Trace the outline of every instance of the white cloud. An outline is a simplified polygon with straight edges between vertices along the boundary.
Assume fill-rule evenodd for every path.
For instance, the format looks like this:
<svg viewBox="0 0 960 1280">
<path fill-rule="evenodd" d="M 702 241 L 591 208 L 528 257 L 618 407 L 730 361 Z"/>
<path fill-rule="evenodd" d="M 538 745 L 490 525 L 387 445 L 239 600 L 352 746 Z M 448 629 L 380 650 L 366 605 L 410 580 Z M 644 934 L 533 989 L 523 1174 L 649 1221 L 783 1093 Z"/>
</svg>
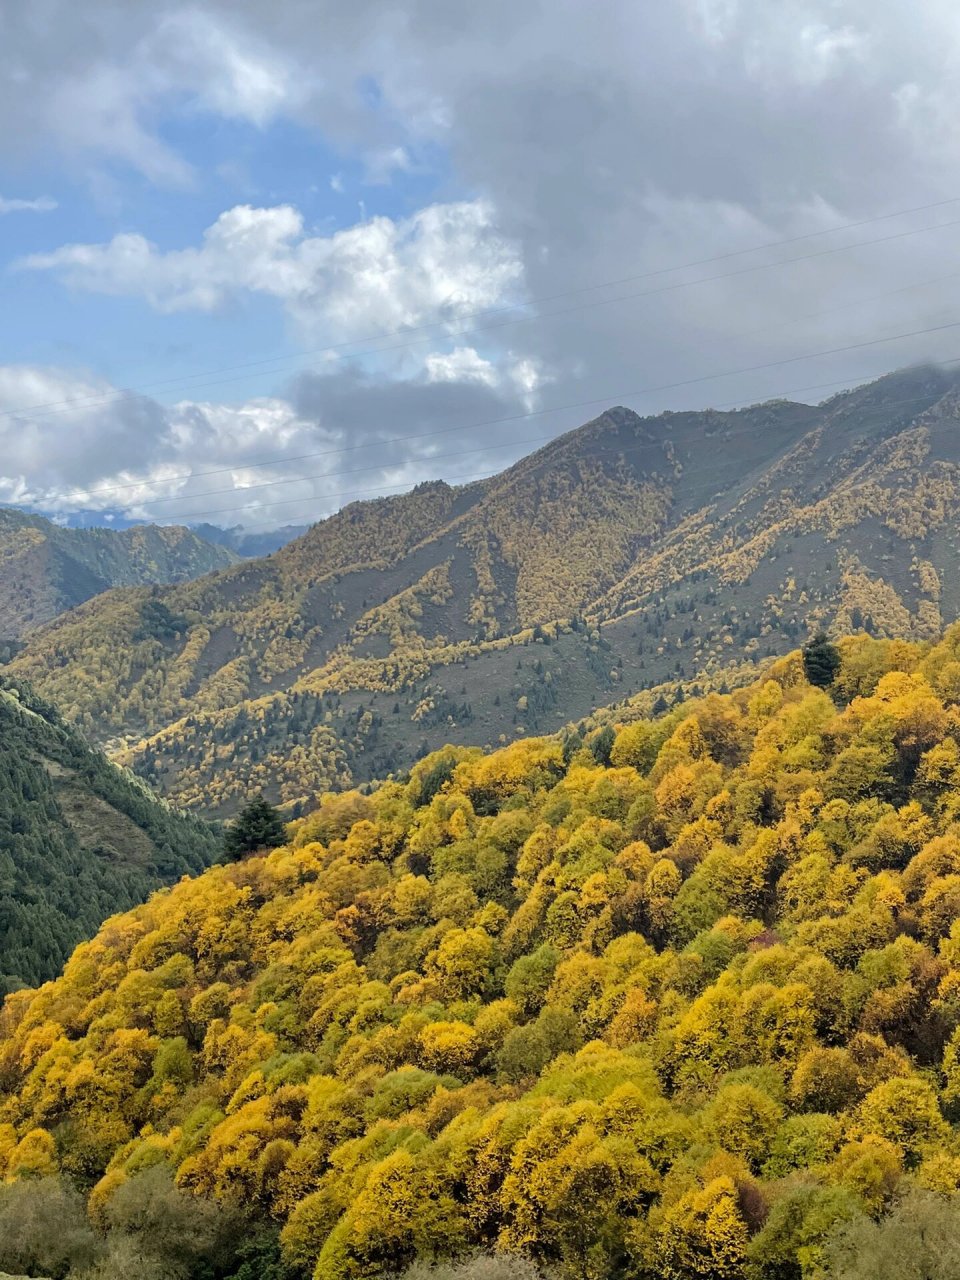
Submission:
<svg viewBox="0 0 960 1280">
<path fill-rule="evenodd" d="M 493 364 L 479 355 L 472 347 L 457 347 L 447 353 L 431 353 L 426 357 L 425 366 L 428 383 L 440 382 L 473 381 L 489 386 L 496 386 L 500 380 L 499 373 Z"/>
<path fill-rule="evenodd" d="M 171 89 L 191 90 L 203 107 L 226 118 L 242 119 L 263 128 L 282 113 L 297 109 L 306 91 L 306 83 L 294 59 L 219 18 L 196 8 L 161 16 L 155 32 L 141 49 L 144 62 L 164 69 Z"/>
<path fill-rule="evenodd" d="M 30 22 L 27 5 L 21 14 L 12 14 L 4 33 L 8 93 L 0 84 L 0 123 L 5 105 L 21 121 L 17 133 L 23 135 L 23 92 L 28 87 L 32 104 L 30 130 L 56 143 L 69 160 L 84 166 L 90 157 L 121 162 L 159 185 L 184 185 L 197 179 L 193 168 L 164 137 L 160 122 L 171 113 L 199 110 L 265 127 L 283 113 L 297 112 L 311 86 L 318 89 L 321 78 L 302 69 L 296 47 L 279 48 L 232 12 L 216 12 L 204 3 L 178 9 L 133 1 L 107 15 L 97 13 L 98 0 L 81 14 L 68 4 L 58 13 L 56 2 L 49 7 L 43 22 Z"/>
<path fill-rule="evenodd" d="M 518 397 L 527 411 L 532 411 L 539 402 L 539 394 L 542 387 L 553 380 L 537 360 L 529 357 L 520 357 L 508 352 L 496 364 L 481 356 L 473 347 L 457 346 L 448 352 L 430 354 L 425 358 L 424 367 L 427 383 L 473 383 L 493 388 L 501 388 Z"/>
<path fill-rule="evenodd" d="M 411 159 L 405 147 L 396 145 L 374 149 L 365 156 L 364 181 L 370 185 L 388 185 L 393 179 L 395 174 L 411 171 L 413 167 Z"/>
<path fill-rule="evenodd" d="M 508 377 L 519 394 L 527 411 L 532 411 L 539 402 L 539 394 L 542 387 L 555 380 L 553 375 L 546 372 L 540 362 L 531 358 L 518 358 L 511 361 L 508 368 Z"/>
<path fill-rule="evenodd" d="M 485 362 L 463 348 L 438 381 L 425 369 L 402 380 L 343 366 L 295 380 L 284 395 L 254 398 L 236 405 L 186 399 L 166 407 L 146 397 L 124 393 L 92 374 L 42 366 L 0 366 L 0 421 L 5 445 L 0 464 L 0 503 L 15 503 L 63 516 L 78 510 L 121 510 L 130 516 L 167 523 L 202 520 L 259 527 L 320 519 L 354 498 L 398 491 L 425 479 L 470 477 L 495 471 L 522 453 L 509 422 L 526 404 L 511 378 L 500 387 L 477 375 Z M 471 428 L 487 423 L 478 457 Z"/>
<path fill-rule="evenodd" d="M 121 507 L 143 515 L 150 507 L 158 519 L 173 519 L 188 508 L 157 500 L 290 475 L 290 469 L 280 462 L 275 469 L 251 470 L 248 462 L 295 452 L 339 438 L 301 419 L 287 400 L 266 397 L 235 406 L 187 401 L 165 407 L 146 397 L 126 394 L 96 375 L 48 366 L 0 365 L 0 426 L 5 442 L 0 466 L 0 501 L 30 504 L 49 510 Z M 213 483 L 189 475 L 217 464 L 231 469 Z"/>
<path fill-rule="evenodd" d="M 496 304 L 519 288 L 523 272 L 515 249 L 497 230 L 490 205 L 479 200 L 430 206 L 401 221 L 379 216 L 324 237 L 306 234 L 301 214 L 289 205 L 260 209 L 242 204 L 222 214 L 204 234 L 200 247 L 163 252 L 138 233 L 122 233 L 106 244 L 76 244 L 22 259 L 21 269 L 55 271 L 73 288 L 121 296 L 142 296 L 159 311 L 212 310 L 243 291 L 278 298 L 302 327 L 327 332 L 345 340 L 439 320 L 454 325 L 461 314 Z"/>
<path fill-rule="evenodd" d="M 0 498 L 7 501 L 28 501 L 51 488 L 92 484 L 119 467 L 135 466 L 145 450 L 151 451 L 162 424 L 162 411 L 154 402 L 118 392 L 107 380 L 92 374 L 34 365 L 0 365 L 0 431 L 5 442 L 0 470 Z"/>
<path fill-rule="evenodd" d="M 7 198 L 0 196 L 0 215 L 16 212 L 48 212 L 58 208 L 57 201 L 45 196 L 30 199 L 16 198 Z"/>
<path fill-rule="evenodd" d="M 88 153 L 124 163 L 159 185 L 184 186 L 192 180 L 192 167 L 171 147 L 164 143 L 148 118 L 151 105 L 157 98 L 156 75 L 152 69 L 139 74 L 136 67 L 95 62 L 50 84 L 38 113 L 49 121 L 48 128 L 73 162 Z"/>
</svg>

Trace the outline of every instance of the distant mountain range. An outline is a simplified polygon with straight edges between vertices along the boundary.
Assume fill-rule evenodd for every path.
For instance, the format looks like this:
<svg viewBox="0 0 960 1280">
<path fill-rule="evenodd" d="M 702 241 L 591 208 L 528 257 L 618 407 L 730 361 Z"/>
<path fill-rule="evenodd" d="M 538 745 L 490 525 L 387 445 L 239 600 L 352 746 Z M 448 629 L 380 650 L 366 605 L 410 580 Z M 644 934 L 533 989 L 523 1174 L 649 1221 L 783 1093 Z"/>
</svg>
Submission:
<svg viewBox="0 0 960 1280">
<path fill-rule="evenodd" d="M 553 729 L 655 684 L 722 685 L 729 667 L 788 650 L 814 625 L 924 639 L 960 615 L 960 580 L 956 573 L 960 532 L 960 377 L 928 366 L 894 374 L 815 406 L 780 400 L 732 412 L 681 412 L 643 419 L 624 407 L 611 410 L 489 479 L 461 488 L 430 482 L 405 495 L 350 505 L 263 560 L 235 564 L 201 580 L 159 589 L 114 590 L 34 633 L 11 667 L 64 707 L 66 714 L 170 795 L 205 812 L 228 813 L 253 789 L 290 804 L 325 788 L 382 776 L 446 741 L 483 744 Z"/>
<path fill-rule="evenodd" d="M 242 558 L 253 558 L 269 554 L 305 532 L 310 525 L 286 525 L 275 529 L 263 530 L 249 529 L 241 525 L 226 528 L 208 523 L 187 522 L 185 526 L 209 543 L 228 548 Z M 131 518 L 121 509 L 85 509 L 61 514 L 53 511 L 44 510 L 27 513 L 45 517 L 58 526 L 68 529 L 97 529 L 122 530 L 150 526 L 152 522 Z"/>
<path fill-rule="evenodd" d="M 239 558 L 226 547 L 213 545 L 185 527 L 140 525 L 124 530 L 64 528 L 45 518 L 9 508 L 0 508 L 0 641 L 17 640 L 36 627 L 110 587 L 178 583 L 230 565 Z"/>
<path fill-rule="evenodd" d="M 227 528 L 209 523 L 185 522 L 185 527 L 190 528 L 207 541 L 225 546 L 239 554 L 250 557 L 268 554 L 305 532 L 309 525 L 286 525 L 275 529 L 257 530 L 238 525 Z M 42 516 L 60 527 L 70 529 L 103 529 L 122 530 L 149 525 L 154 522 L 131 518 L 122 508 L 84 509 L 61 513 L 51 510 L 30 510 L 14 507 L 29 514 Z"/>
<path fill-rule="evenodd" d="M 308 525 L 288 525 L 272 530 L 263 531 L 251 530 L 239 525 L 227 529 L 205 523 L 190 526 L 198 535 L 210 543 L 228 548 L 242 558 L 255 558 L 271 554 L 307 531 Z"/>
<path fill-rule="evenodd" d="M 7 595 L 9 608 L 0 603 L 0 646 L 111 586 L 162 585 L 186 581 L 240 560 L 267 556 L 303 533 L 309 526 L 284 526 L 275 530 L 251 530 L 239 525 L 226 529 L 210 524 L 184 526 L 155 524 L 128 519 L 122 511 L 81 511 L 62 516 L 55 513 L 30 512 L 17 507 L 0 507 L 0 596 Z"/>
<path fill-rule="evenodd" d="M 55 976 L 78 941 L 91 935 L 105 917 L 143 901 L 153 889 L 208 866 L 219 849 L 215 832 L 200 820 L 176 813 L 90 747 L 50 706 L 8 679 L 0 678 L 0 994 L 24 983 L 35 984 Z"/>
</svg>

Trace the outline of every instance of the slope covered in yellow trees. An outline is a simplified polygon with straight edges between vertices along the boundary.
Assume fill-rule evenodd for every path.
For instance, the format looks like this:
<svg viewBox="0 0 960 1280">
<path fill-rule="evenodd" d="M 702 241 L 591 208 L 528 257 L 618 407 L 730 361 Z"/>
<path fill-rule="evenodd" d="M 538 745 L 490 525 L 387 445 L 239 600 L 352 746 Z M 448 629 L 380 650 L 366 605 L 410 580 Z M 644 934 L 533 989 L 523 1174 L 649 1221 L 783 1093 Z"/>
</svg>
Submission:
<svg viewBox="0 0 960 1280">
<path fill-rule="evenodd" d="M 28 632 L 109 587 L 179 583 L 231 565 L 238 557 L 228 549 L 207 541 L 192 530 L 182 526 L 141 525 L 122 530 L 64 528 L 47 519 L 16 509 L 0 507 L 0 642 L 18 641 Z"/>
<path fill-rule="evenodd" d="M 142 590 L 111 591 L 36 632 L 12 666 L 84 730 L 167 795 L 195 809 L 226 817 L 262 785 L 273 802 L 296 802 L 326 788 L 386 777 L 446 742 L 492 746 L 533 733 L 550 733 L 608 703 L 669 681 L 709 686 L 722 668 L 786 653 L 812 624 L 915 640 L 932 638 L 960 615 L 960 592 L 955 575 L 960 509 L 960 378 L 942 369 L 905 370 L 814 406 L 780 401 L 729 412 L 668 413 L 649 419 L 615 408 L 487 480 L 458 488 L 430 482 L 405 495 L 352 504 L 269 557 L 155 593 Z"/>
<path fill-rule="evenodd" d="M 808 685 L 799 653 L 778 661 L 750 688 L 687 702 L 663 717 L 577 738 L 522 740 L 494 753 L 448 748 L 419 762 L 408 781 L 332 796 L 291 829 L 287 847 L 180 882 L 80 945 L 58 981 L 7 997 L 0 1020 L 0 1205 L 29 1177 L 33 1196 L 67 1194 L 59 1176 L 83 1188 L 97 1230 L 120 1229 L 145 1186 L 183 1213 L 242 1211 L 246 1231 L 282 1250 L 269 1274 L 347 1280 L 385 1275 L 417 1260 L 481 1249 L 526 1257 L 574 1280 L 818 1280 L 831 1273 L 831 1241 L 845 1228 L 863 1233 L 906 1195 L 960 1196 L 960 627 L 935 644 L 843 639 L 840 673 L 828 691 Z"/>
</svg>

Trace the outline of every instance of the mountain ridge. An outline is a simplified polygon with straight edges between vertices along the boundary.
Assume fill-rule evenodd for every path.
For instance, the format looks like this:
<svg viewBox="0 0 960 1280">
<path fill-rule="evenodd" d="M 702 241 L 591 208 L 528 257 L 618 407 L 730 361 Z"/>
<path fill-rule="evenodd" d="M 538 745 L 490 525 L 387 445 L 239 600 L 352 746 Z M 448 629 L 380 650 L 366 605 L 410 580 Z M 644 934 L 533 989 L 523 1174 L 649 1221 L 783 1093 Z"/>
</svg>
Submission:
<svg viewBox="0 0 960 1280">
<path fill-rule="evenodd" d="M 960 587 L 952 577 L 960 502 L 959 377 L 926 366 L 897 373 L 814 405 L 778 400 L 742 409 L 672 412 L 645 419 L 621 407 L 559 437 L 495 476 L 457 488 L 435 480 L 393 497 L 351 504 L 271 555 L 156 594 L 135 589 L 109 593 L 41 629 L 13 665 L 124 761 L 184 804 L 227 814 L 255 789 L 285 803 L 408 767 L 418 755 L 447 741 L 493 744 L 527 732 L 555 729 L 617 699 L 670 680 L 716 687 L 726 666 L 786 651 L 810 625 L 872 630 L 879 635 L 931 636 L 960 613 Z"/>
<path fill-rule="evenodd" d="M 208 542 L 184 526 L 134 525 L 125 530 L 65 528 L 42 516 L 7 507 L 0 507 L 0 640 L 18 641 L 29 631 L 111 587 L 126 585 L 165 585 L 226 567 L 237 559 L 231 551 Z"/>
</svg>

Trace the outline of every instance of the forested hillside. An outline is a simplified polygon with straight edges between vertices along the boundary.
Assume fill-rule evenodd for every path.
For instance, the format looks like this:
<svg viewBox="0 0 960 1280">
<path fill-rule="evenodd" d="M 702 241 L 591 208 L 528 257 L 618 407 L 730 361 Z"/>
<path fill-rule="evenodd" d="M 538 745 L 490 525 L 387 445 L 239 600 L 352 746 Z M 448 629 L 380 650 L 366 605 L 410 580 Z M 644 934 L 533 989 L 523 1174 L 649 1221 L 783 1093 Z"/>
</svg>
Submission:
<svg viewBox="0 0 960 1280">
<path fill-rule="evenodd" d="M 268 558 L 153 595 L 142 590 L 109 593 L 36 633 L 14 667 L 160 790 L 193 808 L 228 815 L 256 788 L 290 804 L 321 790 L 388 775 L 447 741 L 492 746 L 532 732 L 550 732 L 600 707 L 662 682 L 721 688 L 729 665 L 785 652 L 814 624 L 921 640 L 960 616 L 957 564 L 960 470 L 957 375 L 927 367 L 894 375 L 816 406 L 779 401 L 732 412 L 671 413 L 647 420 L 620 408 L 555 441 L 491 480 L 456 489 L 441 483 L 422 485 L 407 495 L 351 505 Z"/>
<path fill-rule="evenodd" d="M 77 1228 L 73 1273 L 140 1276 L 251 1275 L 371 1280 L 422 1260 L 480 1249 L 524 1257 L 569 1280 L 812 1280 L 880 1274 L 880 1259 L 909 1259 L 937 1280 L 955 1275 L 960 1166 L 960 630 L 955 627 L 939 643 L 848 638 L 807 664 L 794 652 L 734 694 L 690 699 L 660 718 L 578 736 L 522 740 L 492 754 L 447 747 L 371 794 L 334 794 L 290 830 L 290 845 L 186 880 L 105 925 L 50 985 L 8 997 L 0 1021 L 0 1221 L 26 1203 Z M 0 1232 L 0 1267 L 47 1260 L 41 1231 L 26 1240 Z M 70 1186 L 88 1196 L 91 1227 Z M 59 1275 L 70 1265 L 59 1235 Z"/>
<path fill-rule="evenodd" d="M 42 517 L 9 508 L 0 508 L 0 642 L 21 639 L 27 632 L 110 587 L 178 583 L 233 564 L 237 557 L 227 548 L 207 542 L 190 529 L 177 526 L 140 525 L 117 531 L 103 528 L 77 529 L 63 528 Z"/>
<path fill-rule="evenodd" d="M 55 976 L 78 941 L 90 936 L 107 916 L 144 900 L 155 887 L 207 867 L 218 849 L 213 830 L 197 819 L 176 813 L 98 753 L 90 749 L 75 730 L 65 725 L 53 708 L 8 680 L 0 680 L 0 992 Z"/>
</svg>

